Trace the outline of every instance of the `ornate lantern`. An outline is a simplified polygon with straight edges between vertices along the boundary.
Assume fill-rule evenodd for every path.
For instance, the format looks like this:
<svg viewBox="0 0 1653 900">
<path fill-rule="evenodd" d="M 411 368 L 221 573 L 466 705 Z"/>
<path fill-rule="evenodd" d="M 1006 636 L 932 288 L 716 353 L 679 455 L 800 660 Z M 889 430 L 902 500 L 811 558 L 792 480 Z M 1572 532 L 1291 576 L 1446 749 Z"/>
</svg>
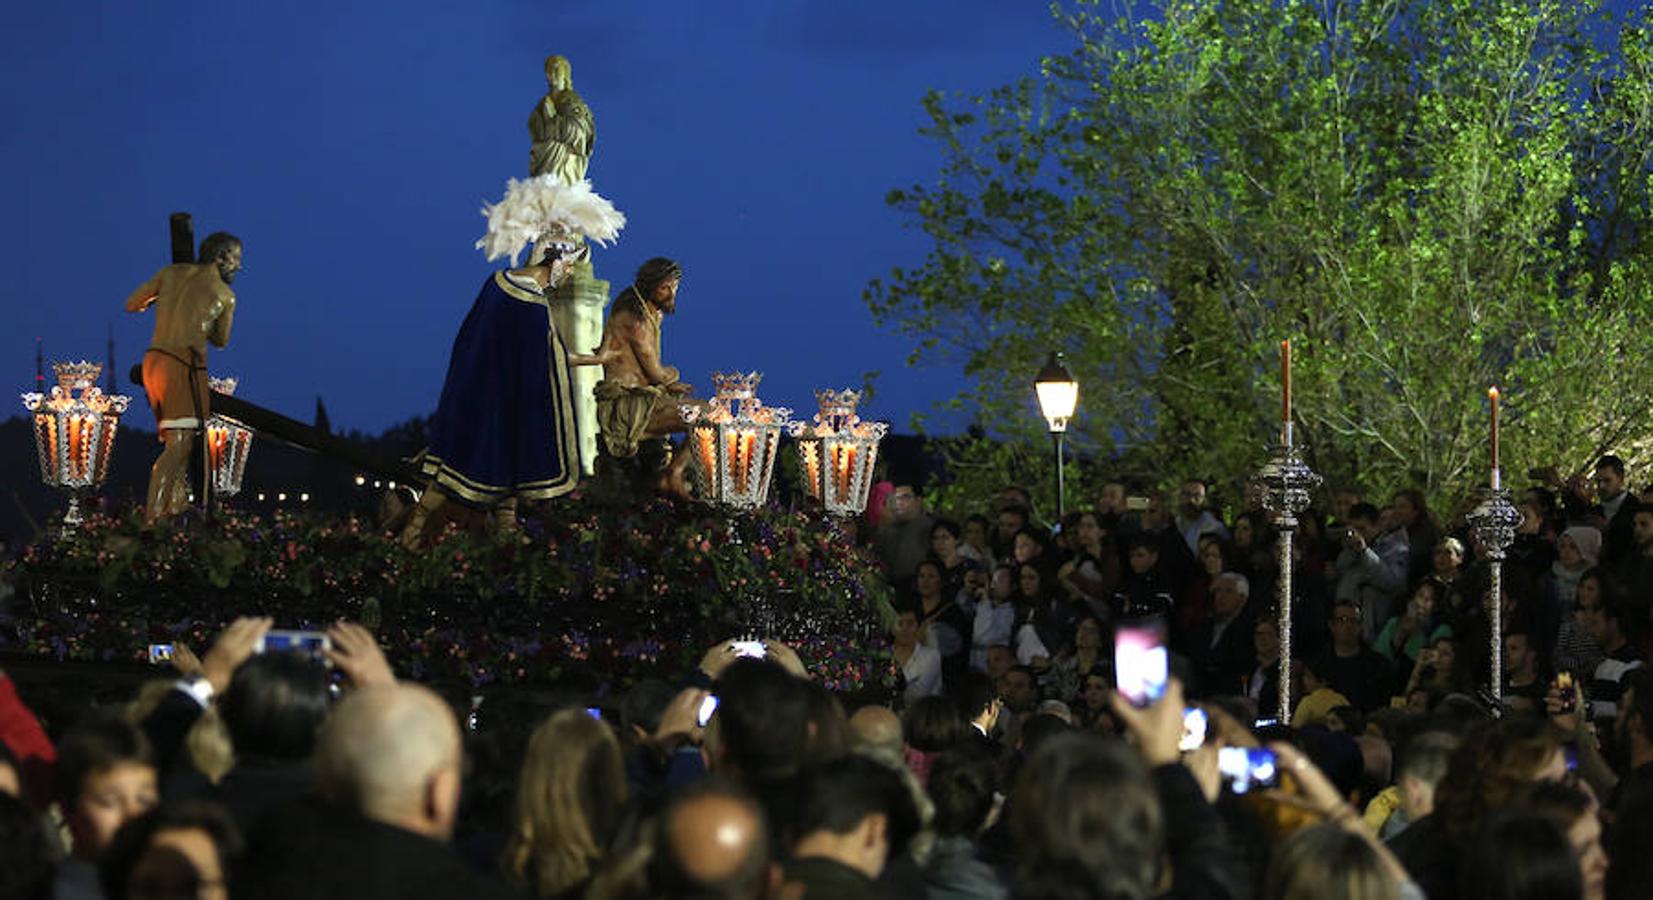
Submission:
<svg viewBox="0 0 1653 900">
<path fill-rule="evenodd" d="M 680 409 L 690 426 L 689 436 L 692 466 L 701 496 L 737 508 L 755 508 L 766 501 L 782 430 L 791 415 L 787 408 L 765 408 L 754 392 L 762 374 L 714 374 L 715 395 L 704 407 L 684 406 Z"/>
<path fill-rule="evenodd" d="M 213 493 L 221 497 L 232 497 L 240 491 L 253 435 L 251 430 L 237 420 L 215 413 L 208 421 L 206 431 L 212 478 Z M 209 378 L 211 390 L 226 395 L 233 395 L 238 382 L 234 377 Z"/>
<path fill-rule="evenodd" d="M 880 443 L 888 430 L 888 423 L 862 421 L 856 414 L 860 393 L 846 389 L 842 391 L 819 390 L 815 393 L 820 408 L 813 423 L 795 422 L 789 427 L 798 444 L 799 461 L 807 495 L 818 502 L 830 513 L 840 515 L 858 515 L 865 509 L 872 481 L 872 474 Z"/>
<path fill-rule="evenodd" d="M 49 395 L 35 392 L 22 394 L 23 405 L 33 414 L 35 436 L 43 483 L 66 491 L 71 501 L 63 519 L 65 526 L 71 528 L 82 521 L 79 505 L 81 495 L 95 491 L 105 479 L 120 417 L 131 400 L 124 395 L 105 395 L 96 385 L 103 366 L 84 361 L 76 363 L 57 363 L 53 366 L 58 382 Z"/>
</svg>

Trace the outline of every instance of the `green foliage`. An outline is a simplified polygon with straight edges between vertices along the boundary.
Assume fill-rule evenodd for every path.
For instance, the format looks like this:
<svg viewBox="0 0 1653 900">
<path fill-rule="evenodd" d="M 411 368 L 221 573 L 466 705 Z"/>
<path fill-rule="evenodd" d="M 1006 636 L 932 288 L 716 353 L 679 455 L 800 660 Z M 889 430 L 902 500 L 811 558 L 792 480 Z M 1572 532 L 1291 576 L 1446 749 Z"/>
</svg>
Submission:
<svg viewBox="0 0 1653 900">
<path fill-rule="evenodd" d="M 1606 448 L 1646 460 L 1653 387 L 1653 212 L 1649 206 L 1653 119 L 1653 48 L 1643 11 L 1629 21 L 1603 23 L 1598 3 L 1543 0 L 1342 3 L 1289 0 L 1165 0 L 1151 19 L 1108 20 L 1094 1 L 1056 12 L 1077 42 L 1071 53 L 1043 60 L 1040 75 L 965 101 L 933 93 L 923 100 L 943 162 L 938 180 L 889 195 L 935 242 L 924 262 L 870 283 L 865 298 L 877 318 L 916 339 L 915 362 L 960 362 L 975 384 L 960 403 L 978 409 L 982 425 L 1017 424 L 996 434 L 1033 448 L 1026 377 L 1052 347 L 1064 350 L 1083 388 L 1074 437 L 1093 456 L 1147 455 L 1167 477 L 1193 472 L 1234 483 L 1257 469 L 1278 420 L 1278 341 L 1294 340 L 1297 432 L 1332 483 L 1358 482 L 1375 491 L 1415 484 L 1440 497 L 1485 479 L 1486 387 L 1505 388 L 1507 470 L 1555 462 L 1576 472 Z"/>
<path fill-rule="evenodd" d="M 868 549 L 843 539 L 842 523 L 821 515 L 770 508 L 735 513 L 717 507 L 653 500 L 633 505 L 575 493 L 543 508 L 544 517 L 527 516 L 519 533 L 502 535 L 450 527 L 431 545 L 411 552 L 390 535 L 355 520 L 280 513 L 269 519 L 225 509 L 211 518 L 187 517 L 166 527 L 146 528 L 135 513 L 119 520 L 92 513 L 77 530 L 46 535 L 0 566 L 0 581 L 17 584 L 22 598 L 0 640 L 0 649 L 71 659 L 142 659 L 149 642 L 202 641 L 238 615 L 273 615 L 285 627 L 322 627 L 342 616 L 370 622 L 400 672 L 419 678 L 455 677 L 477 683 L 554 681 L 574 667 L 621 679 L 652 672 L 658 664 L 692 665 L 713 642 L 747 631 L 786 640 L 805 657 L 820 678 L 845 690 L 882 684 L 890 670 L 876 623 L 891 618 L 890 593 Z"/>
</svg>

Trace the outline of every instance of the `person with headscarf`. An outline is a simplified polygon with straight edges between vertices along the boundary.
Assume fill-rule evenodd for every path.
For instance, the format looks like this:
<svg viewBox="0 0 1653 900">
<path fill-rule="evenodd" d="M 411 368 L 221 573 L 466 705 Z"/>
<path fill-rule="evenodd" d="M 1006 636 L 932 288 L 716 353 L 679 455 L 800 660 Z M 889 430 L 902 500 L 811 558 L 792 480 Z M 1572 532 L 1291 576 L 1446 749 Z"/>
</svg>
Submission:
<svg viewBox="0 0 1653 900">
<path fill-rule="evenodd" d="M 1602 531 L 1592 526 L 1580 525 L 1567 528 L 1557 542 L 1558 559 L 1551 567 L 1555 601 L 1564 616 L 1569 615 L 1573 609 L 1578 585 L 1586 572 L 1597 565 L 1602 547 Z"/>
</svg>

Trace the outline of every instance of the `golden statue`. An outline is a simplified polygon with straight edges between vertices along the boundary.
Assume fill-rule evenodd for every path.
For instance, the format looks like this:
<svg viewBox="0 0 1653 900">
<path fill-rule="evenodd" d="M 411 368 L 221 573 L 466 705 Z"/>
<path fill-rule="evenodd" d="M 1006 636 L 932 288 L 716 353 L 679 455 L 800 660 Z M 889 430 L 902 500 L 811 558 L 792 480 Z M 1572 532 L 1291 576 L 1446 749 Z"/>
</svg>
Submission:
<svg viewBox="0 0 1653 900">
<path fill-rule="evenodd" d="M 590 108 L 573 89 L 570 62 L 560 55 L 552 55 L 546 59 L 545 74 L 548 86 L 547 91 L 530 116 L 528 126 L 532 141 L 529 170 L 531 175 L 552 174 L 570 185 L 585 178 L 594 146 L 594 121 Z"/>
</svg>

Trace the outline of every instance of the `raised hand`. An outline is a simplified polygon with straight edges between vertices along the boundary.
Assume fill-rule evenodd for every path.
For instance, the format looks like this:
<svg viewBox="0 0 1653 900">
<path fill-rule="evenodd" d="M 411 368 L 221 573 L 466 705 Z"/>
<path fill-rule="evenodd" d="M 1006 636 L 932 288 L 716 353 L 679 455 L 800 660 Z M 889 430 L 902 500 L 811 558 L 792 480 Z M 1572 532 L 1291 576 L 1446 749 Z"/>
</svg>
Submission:
<svg viewBox="0 0 1653 900">
<path fill-rule="evenodd" d="M 201 670 L 216 694 L 226 690 L 236 670 L 249 657 L 273 624 L 273 619 L 269 617 L 245 617 L 234 620 L 217 638 L 201 664 Z"/>
<path fill-rule="evenodd" d="M 396 681 L 394 674 L 371 632 L 361 625 L 341 620 L 328 629 L 327 634 L 331 645 L 325 652 L 327 659 L 348 677 L 352 685 L 357 688 L 394 685 Z"/>
</svg>

